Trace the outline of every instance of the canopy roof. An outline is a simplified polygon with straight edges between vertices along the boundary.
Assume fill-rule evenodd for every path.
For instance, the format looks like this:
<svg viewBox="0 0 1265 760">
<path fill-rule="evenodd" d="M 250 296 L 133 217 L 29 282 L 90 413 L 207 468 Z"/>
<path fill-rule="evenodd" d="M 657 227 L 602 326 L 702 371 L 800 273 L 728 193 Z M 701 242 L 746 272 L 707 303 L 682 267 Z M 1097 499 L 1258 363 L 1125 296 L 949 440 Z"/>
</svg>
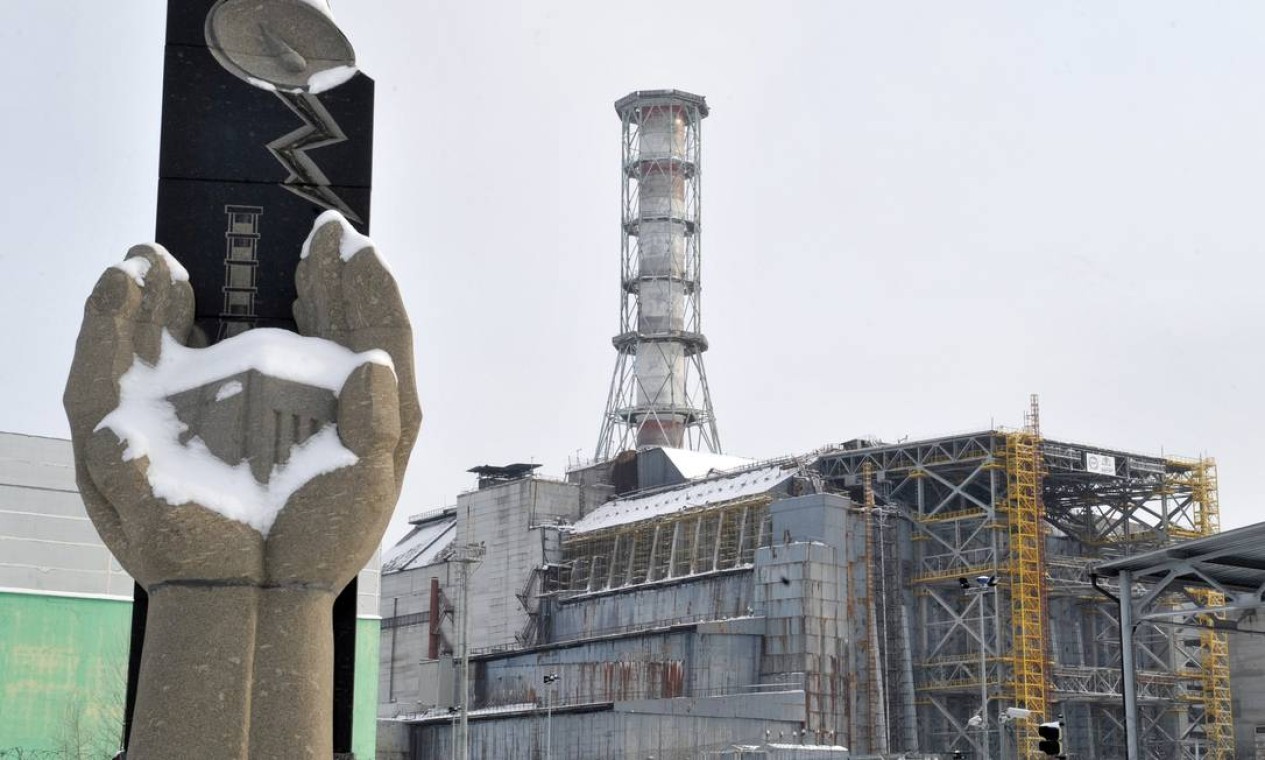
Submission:
<svg viewBox="0 0 1265 760">
<path fill-rule="evenodd" d="M 1265 591 L 1265 521 L 1208 537 L 1190 540 L 1147 552 L 1102 563 L 1093 568 L 1096 575 L 1115 578 L 1125 571 L 1132 573 L 1132 580 L 1167 585 L 1179 581 L 1209 586 L 1222 592 L 1239 594 L 1250 593 L 1259 596 Z"/>
</svg>

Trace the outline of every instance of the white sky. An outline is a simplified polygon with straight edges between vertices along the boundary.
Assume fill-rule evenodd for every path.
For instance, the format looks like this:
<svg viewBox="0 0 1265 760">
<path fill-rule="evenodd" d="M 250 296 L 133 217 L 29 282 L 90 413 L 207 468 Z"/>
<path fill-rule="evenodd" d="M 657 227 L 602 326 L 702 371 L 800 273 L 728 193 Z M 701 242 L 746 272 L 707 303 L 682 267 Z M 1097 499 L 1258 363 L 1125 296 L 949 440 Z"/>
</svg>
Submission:
<svg viewBox="0 0 1265 760">
<path fill-rule="evenodd" d="M 593 453 L 615 354 L 608 340 L 617 329 L 619 125 L 611 103 L 631 90 L 673 87 L 707 95 L 703 180 L 706 364 L 726 453 L 765 458 L 869 434 L 891 440 L 1021 424 L 1029 392 L 1040 392 L 1046 435 L 1145 452 L 1217 456 L 1225 527 L 1259 520 L 1251 481 L 1265 456 L 1261 345 L 1265 316 L 1259 291 L 1265 196 L 1264 4 L 1254 3 L 657 2 L 435 2 L 431 0 L 338 0 L 333 7 L 377 89 L 373 236 L 401 279 L 415 325 L 425 423 L 390 539 L 404 532 L 403 516 L 449 503 L 473 482 L 469 466 L 533 460 L 560 475 L 570 455 Z M 0 64 L 8 74 L 0 134 L 6 144 L 0 330 L 0 430 L 67 436 L 60 399 L 84 299 L 101 270 L 154 233 L 164 1 L 6 0 L 0 4 Z"/>
</svg>

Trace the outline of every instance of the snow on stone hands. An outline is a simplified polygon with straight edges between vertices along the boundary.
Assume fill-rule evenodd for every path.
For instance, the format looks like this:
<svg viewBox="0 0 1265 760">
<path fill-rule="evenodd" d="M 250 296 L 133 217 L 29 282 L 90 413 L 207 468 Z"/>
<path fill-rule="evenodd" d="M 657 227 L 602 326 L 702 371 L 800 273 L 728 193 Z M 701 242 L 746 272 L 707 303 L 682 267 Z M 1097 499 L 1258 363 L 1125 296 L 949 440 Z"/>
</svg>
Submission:
<svg viewBox="0 0 1265 760">
<path fill-rule="evenodd" d="M 365 250 L 377 258 L 378 262 L 388 272 L 392 271 L 388 261 L 378 253 L 371 239 L 357 231 L 345 217 L 338 210 L 327 210 L 317 217 L 311 231 L 301 247 L 300 259 L 304 260 L 309 257 L 314 239 L 318 231 L 328 223 L 335 222 L 340 225 L 342 232 L 339 248 L 339 256 L 342 261 L 347 262 Z"/>
<path fill-rule="evenodd" d="M 151 268 L 151 262 L 143 257 L 136 256 L 113 265 L 113 268 L 120 270 L 129 275 L 138 286 L 143 286 L 145 277 Z M 187 282 L 189 278 L 188 271 L 162 246 L 156 243 L 150 243 L 146 246 L 153 250 L 167 264 L 171 282 Z"/>
<path fill-rule="evenodd" d="M 109 428 L 125 445 L 124 460 L 148 459 L 147 478 L 155 496 L 172 505 L 194 503 L 254 528 L 265 537 L 290 497 L 313 478 L 355 464 L 359 458 L 341 443 L 335 422 L 326 421 L 303 441 L 296 440 L 284 460 L 274 464 L 262 482 L 252 470 L 249 459 L 230 464 L 212 452 L 205 442 L 180 419 L 171 397 L 200 388 L 210 388 L 214 402 L 225 402 L 243 395 L 240 377 L 252 373 L 328 391 L 337 397 L 352 371 L 370 362 L 394 368 L 390 356 L 380 349 L 357 353 L 331 341 L 274 329 L 254 329 L 206 348 L 187 348 L 165 333 L 158 363 L 151 365 L 138 358 L 120 380 L 120 404 L 99 423 L 98 429 Z"/>
</svg>

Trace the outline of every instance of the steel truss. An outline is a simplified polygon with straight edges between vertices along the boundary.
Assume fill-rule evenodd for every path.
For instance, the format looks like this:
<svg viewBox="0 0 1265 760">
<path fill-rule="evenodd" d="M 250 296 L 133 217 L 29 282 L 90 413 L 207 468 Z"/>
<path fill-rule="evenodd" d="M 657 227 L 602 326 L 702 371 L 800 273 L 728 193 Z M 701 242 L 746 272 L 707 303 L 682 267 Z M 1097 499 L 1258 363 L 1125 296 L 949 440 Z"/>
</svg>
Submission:
<svg viewBox="0 0 1265 760">
<path fill-rule="evenodd" d="M 1118 614 L 1090 585 L 1090 563 L 1164 545 L 1216 525 L 1215 467 L 1041 439 L 1033 418 L 1023 432 L 995 430 L 894 445 L 859 440 L 820 452 L 816 465 L 827 487 L 861 501 L 868 471 L 878 506 L 909 526 L 913 538 L 906 547 L 914 618 L 908 627 L 880 630 L 877 638 L 895 643 L 907 635 L 917 677 L 910 694 L 900 694 L 899 684 L 885 683 L 889 716 L 901 713 L 891 698 L 900 696 L 917 715 L 917 746 L 900 746 L 902 738 L 893 731 L 891 751 L 966 752 L 978 758 L 1035 753 L 1032 725 L 1005 720 L 1005 708 L 1031 706 L 1044 721 L 1065 714 L 1068 751 L 1088 760 L 1114 760 L 1125 755 Z M 1218 692 L 1199 687 L 1218 660 L 1212 641 L 1181 641 L 1174 628 L 1142 622 L 1135 639 L 1142 743 L 1149 758 L 1171 760 L 1211 748 L 1207 724 L 1218 713 Z M 964 595 L 957 579 L 996 574 L 1000 581 L 994 594 Z M 876 592 L 870 610 L 903 596 L 900 589 Z M 1228 684 L 1228 673 L 1217 671 L 1221 684 Z"/>
<path fill-rule="evenodd" d="M 722 503 L 573 536 L 562 543 L 563 564 L 571 570 L 560 582 L 562 597 L 587 594 L 752 566 L 756 549 L 768 541 L 770 529 L 768 506 L 772 498 L 762 495 Z"/>
</svg>

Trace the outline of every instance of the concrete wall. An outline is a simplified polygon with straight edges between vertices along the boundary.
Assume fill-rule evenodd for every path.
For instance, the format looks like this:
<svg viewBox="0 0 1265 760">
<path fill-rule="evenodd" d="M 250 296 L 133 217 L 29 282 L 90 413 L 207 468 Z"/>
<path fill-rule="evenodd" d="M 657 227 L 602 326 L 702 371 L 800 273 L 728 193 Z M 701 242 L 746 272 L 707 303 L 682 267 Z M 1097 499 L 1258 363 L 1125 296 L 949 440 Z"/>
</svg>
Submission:
<svg viewBox="0 0 1265 760">
<path fill-rule="evenodd" d="M 554 600 L 545 606 L 548 643 L 476 655 L 472 664 L 471 758 L 541 758 L 552 707 L 553 758 L 693 758 L 737 744 L 794 743 L 807 725 L 815 742 L 845 745 L 858 733 L 856 723 L 869 721 L 867 681 L 857 674 L 857 641 L 866 635 L 864 592 L 864 531 L 849 500 L 823 494 L 781 500 L 770 506 L 773 545 L 760 548 L 751 567 Z M 472 577 L 471 611 L 478 626 L 475 642 L 516 644 L 508 639 L 528 613 L 513 593 L 549 555 L 527 514 L 529 499 L 541 500 L 529 481 L 503 485 L 463 497 L 470 508 L 469 536 L 486 544 L 489 554 Z M 417 615 L 428 608 L 430 577 L 439 577 L 450 599 L 457 595 L 458 574 L 441 565 L 389 575 L 383 581 L 384 614 Z M 424 648 L 427 625 L 397 626 L 392 661 L 398 690 L 438 676 L 437 663 L 408 665 Z M 416 705 L 410 753 L 414 758 L 448 758 L 451 727 L 446 719 L 422 715 L 425 704 Z M 543 684 L 546 673 L 560 676 L 551 687 Z"/>
<path fill-rule="evenodd" d="M 410 724 L 400 721 L 382 720 L 378 722 L 376 752 L 376 760 L 409 760 L 409 746 Z"/>
<path fill-rule="evenodd" d="M 695 626 L 570 645 L 550 646 L 516 654 L 478 660 L 473 665 L 475 679 L 472 708 L 531 703 L 563 705 L 745 693 L 760 689 L 758 671 L 763 621 L 750 618 L 742 621 Z M 544 684 L 543 675 L 554 674 L 560 678 L 549 687 Z"/>
<path fill-rule="evenodd" d="M 75 484 L 73 455 L 68 441 L 0 432 L 0 589 L 111 597 L 131 600 L 133 583 L 101 542 L 84 509 Z"/>
<path fill-rule="evenodd" d="M 472 566 L 470 581 L 470 649 L 475 650 L 518 645 L 518 636 L 528 629 L 530 607 L 517 596 L 526 590 L 531 574 L 547 560 L 545 547 L 554 526 L 561 520 L 575 520 L 578 516 L 580 495 L 578 486 L 540 479 L 525 479 L 463 494 L 458 498 L 457 544 L 483 544 L 487 551 L 481 562 Z M 444 590 L 448 597 L 460 603 L 460 589 L 451 588 Z M 459 581 L 460 574 L 454 572 L 452 580 Z"/>
<path fill-rule="evenodd" d="M 849 523 L 848 500 L 832 495 L 813 495 L 777 501 L 770 508 L 773 544 L 756 551 L 755 576 L 755 611 L 766 618 L 766 633 L 760 668 L 761 678 L 767 682 L 792 682 L 800 678 L 806 692 L 807 726 L 851 746 L 857 732 L 853 717 L 858 703 L 868 703 L 868 692 L 858 689 L 849 617 L 851 535 L 855 533 Z"/>
<path fill-rule="evenodd" d="M 678 579 L 630 589 L 589 595 L 562 600 L 552 608 L 550 627 L 552 641 L 566 641 L 586 637 L 611 634 L 656 623 L 744 617 L 752 614 L 754 601 L 751 568 L 745 568 L 712 575 Z"/>
<path fill-rule="evenodd" d="M 1239 633 L 1229 635 L 1229 644 L 1231 668 L 1232 710 L 1235 728 L 1236 758 L 1240 760 L 1265 760 L 1265 633 Z M 1249 624 L 1258 629 L 1265 629 L 1265 619 Z M 1258 612 L 1255 618 L 1259 619 L 1263 616 Z M 1257 731 L 1261 732 L 1259 741 Z"/>
<path fill-rule="evenodd" d="M 534 640 L 533 627 L 540 593 L 539 576 L 533 586 L 533 575 L 547 563 L 560 560 L 556 526 L 561 522 L 578 519 L 581 506 L 580 486 L 537 478 L 525 478 L 462 494 L 457 503 L 456 545 L 481 544 L 487 549 L 481 561 L 470 565 L 469 646 L 472 653 L 493 649 L 522 647 L 522 640 Z M 454 703 L 450 674 L 428 659 L 429 614 L 431 578 L 438 578 L 447 610 L 439 626 L 442 637 L 441 652 L 457 652 L 461 638 L 457 629 L 462 605 L 462 564 L 445 560 L 432 565 L 382 576 L 380 614 L 387 622 L 381 633 L 379 675 L 379 716 L 386 718 L 420 713 L 436 705 L 447 706 Z"/>
<path fill-rule="evenodd" d="M 438 578 L 442 587 L 453 591 L 457 566 L 442 562 L 428 567 L 383 575 L 381 605 L 383 624 L 380 635 L 378 683 L 378 717 L 385 718 L 421 713 L 431 706 L 452 704 L 451 678 L 447 689 L 441 690 L 438 683 L 438 662 L 428 660 L 430 582 L 432 577 Z M 453 638 L 448 638 L 445 648 L 450 649 L 456 644 Z M 446 635 L 451 636 L 451 625 L 444 625 Z"/>
<path fill-rule="evenodd" d="M 802 696 L 769 694 L 758 698 L 723 698 L 617 702 L 608 709 L 595 712 L 548 711 L 537 709 L 491 719 L 472 717 L 470 724 L 470 760 L 535 760 L 549 756 L 555 758 L 628 760 L 697 760 L 702 752 L 719 751 L 735 743 L 760 743 L 767 734 L 789 738 L 800 727 Z M 453 756 L 451 744 L 452 726 L 443 722 L 413 726 L 411 757 L 421 760 L 445 760 Z M 552 738 L 551 752 L 546 752 L 546 738 Z"/>
</svg>

